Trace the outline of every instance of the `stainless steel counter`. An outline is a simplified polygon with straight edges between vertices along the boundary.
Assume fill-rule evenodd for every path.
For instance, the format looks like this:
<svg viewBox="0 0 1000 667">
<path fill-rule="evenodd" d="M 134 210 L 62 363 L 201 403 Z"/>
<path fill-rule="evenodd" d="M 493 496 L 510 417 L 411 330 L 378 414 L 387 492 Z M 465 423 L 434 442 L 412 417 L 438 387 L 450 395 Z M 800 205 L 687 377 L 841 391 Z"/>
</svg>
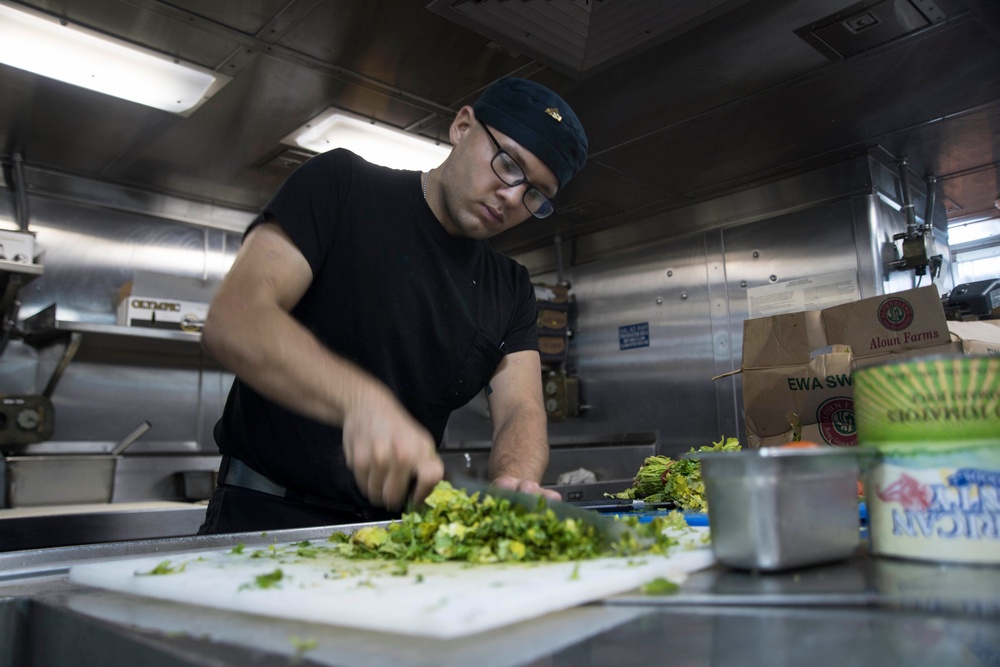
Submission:
<svg viewBox="0 0 1000 667">
<path fill-rule="evenodd" d="M 194 535 L 204 520 L 206 504 L 157 501 L 138 502 L 71 505 L 0 509 L 0 551 L 5 552 L 121 541 Z"/>
<path fill-rule="evenodd" d="M 721 667 L 753 665 L 865 666 L 918 665 L 949 666 L 996 665 L 1000 659 L 1000 568 L 931 564 L 870 557 L 862 544 L 854 557 L 839 563 L 785 573 L 764 575 L 714 568 L 692 575 L 675 596 L 624 595 L 494 631 L 456 640 L 421 639 L 244 615 L 143 599 L 77 586 L 65 577 L 71 564 L 133 555 L 327 537 L 329 528 L 225 536 L 151 540 L 0 554 L 0 665 L 290 665 L 412 665 L 502 667 L 518 665 L 691 665 Z"/>
</svg>

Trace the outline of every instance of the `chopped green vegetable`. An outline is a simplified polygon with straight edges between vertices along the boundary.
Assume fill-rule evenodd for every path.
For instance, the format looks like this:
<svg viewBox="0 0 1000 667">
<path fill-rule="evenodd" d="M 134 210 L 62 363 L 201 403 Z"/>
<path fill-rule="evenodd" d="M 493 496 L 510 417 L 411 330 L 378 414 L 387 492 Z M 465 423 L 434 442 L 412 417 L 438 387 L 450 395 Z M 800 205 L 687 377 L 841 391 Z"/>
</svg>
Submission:
<svg viewBox="0 0 1000 667">
<path fill-rule="evenodd" d="M 265 589 L 276 588 L 284 577 L 283 571 L 279 568 L 271 572 L 259 575 L 255 577 L 255 584 L 257 588 Z"/>
<path fill-rule="evenodd" d="M 293 664 L 298 663 L 303 657 L 306 652 L 314 650 L 318 647 L 318 641 L 315 639 L 303 639 L 293 635 L 289 637 L 289 639 L 294 649 L 294 653 L 292 657 Z"/>
<path fill-rule="evenodd" d="M 242 542 L 232 548 L 231 553 L 234 554 L 239 555 L 244 552 L 245 546 Z"/>
<path fill-rule="evenodd" d="M 572 519 L 559 519 L 541 496 L 533 510 L 487 494 L 481 501 L 478 493 L 470 495 L 442 480 L 433 490 L 421 511 L 404 513 L 400 520 L 380 525 L 366 525 L 351 532 L 334 531 L 325 543 L 299 542 L 279 546 L 274 544 L 245 554 L 242 544 L 228 552 L 231 558 L 251 560 L 266 558 L 285 564 L 304 558 L 317 559 L 325 557 L 383 561 L 379 568 L 394 576 L 414 575 L 416 584 L 424 581 L 423 573 L 411 571 L 413 564 L 459 561 L 470 567 L 478 564 L 576 561 L 569 579 L 582 579 L 580 561 L 601 557 L 635 557 L 629 564 L 647 563 L 649 556 L 666 555 L 680 545 L 680 537 L 692 534 L 683 515 L 675 511 L 641 523 L 638 515 L 617 519 L 632 529 L 612 545 L 591 525 Z M 325 579 L 342 579 L 368 573 L 368 577 L 357 581 L 358 587 L 375 587 L 371 577 L 373 568 L 345 568 L 342 562 L 333 561 Z M 277 588 L 286 577 L 279 568 L 255 578 L 239 588 Z M 156 570 L 156 574 L 174 571 L 166 560 Z"/>
<path fill-rule="evenodd" d="M 138 575 L 149 575 L 156 576 L 182 573 L 185 569 L 187 563 L 182 563 L 177 566 L 171 566 L 171 560 L 164 560 L 154 567 L 151 571 L 144 573 L 135 573 Z"/>
<path fill-rule="evenodd" d="M 679 589 L 679 585 L 664 578 L 657 578 L 641 587 L 640 590 L 642 593 L 654 595 L 666 595 L 676 593 Z"/>
<path fill-rule="evenodd" d="M 664 532 L 668 528 L 687 529 L 679 512 L 667 517 L 655 517 L 652 522 L 640 523 L 634 516 L 621 520 L 633 528 L 633 534 L 608 547 L 594 527 L 571 519 L 559 520 L 541 497 L 535 509 L 531 510 L 488 495 L 480 501 L 478 492 L 472 496 L 441 481 L 426 500 L 424 511 L 404 513 L 399 521 L 384 526 L 365 526 L 351 533 L 335 532 L 329 537 L 330 549 L 338 555 L 355 559 L 381 559 L 402 562 L 428 562 L 461 561 L 472 563 L 571 561 L 607 556 L 626 556 L 641 553 L 663 554 L 678 542 Z"/>
<path fill-rule="evenodd" d="M 678 509 L 693 511 L 707 511 L 707 501 L 704 494 L 705 489 L 701 474 L 701 466 L 699 461 L 691 459 L 674 460 L 666 456 L 655 455 L 645 459 L 634 479 L 632 487 L 616 494 L 605 494 L 611 497 L 623 499 L 639 499 L 649 503 L 673 503 Z M 692 447 L 690 452 L 736 451 L 742 449 L 737 438 L 724 438 L 710 446 L 703 446 L 696 450 Z"/>
</svg>

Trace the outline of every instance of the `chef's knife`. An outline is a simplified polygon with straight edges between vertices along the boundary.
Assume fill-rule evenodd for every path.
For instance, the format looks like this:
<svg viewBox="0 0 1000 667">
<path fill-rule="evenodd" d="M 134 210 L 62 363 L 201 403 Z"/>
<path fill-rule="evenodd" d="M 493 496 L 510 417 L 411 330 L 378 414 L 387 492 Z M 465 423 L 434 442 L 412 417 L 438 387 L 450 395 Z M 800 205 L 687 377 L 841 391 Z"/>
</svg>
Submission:
<svg viewBox="0 0 1000 667">
<path fill-rule="evenodd" d="M 603 498 L 603 499 L 573 501 L 569 501 L 571 505 L 579 508 L 603 513 L 614 512 L 624 512 L 641 510 L 646 509 L 674 509 L 675 505 L 671 502 L 648 502 L 638 499 Z"/>
<path fill-rule="evenodd" d="M 562 520 L 571 518 L 586 525 L 593 526 L 605 545 L 616 543 L 629 534 L 639 540 L 632 528 L 618 521 L 589 510 L 583 509 L 564 502 L 551 500 L 537 495 L 518 492 L 497 487 L 485 481 L 448 472 L 444 477 L 454 488 L 462 490 L 471 495 L 478 492 L 481 498 L 487 495 L 508 500 L 513 505 L 532 511 L 538 511 L 540 498 L 546 508 L 551 509 L 557 518 Z"/>
</svg>

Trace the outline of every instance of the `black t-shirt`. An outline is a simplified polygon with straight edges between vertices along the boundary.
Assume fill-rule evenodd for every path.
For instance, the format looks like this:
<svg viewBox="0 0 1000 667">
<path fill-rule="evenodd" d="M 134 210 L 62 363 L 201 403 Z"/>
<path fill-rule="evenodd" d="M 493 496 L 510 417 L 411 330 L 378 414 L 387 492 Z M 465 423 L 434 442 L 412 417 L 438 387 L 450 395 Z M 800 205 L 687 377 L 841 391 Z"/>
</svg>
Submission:
<svg viewBox="0 0 1000 667">
<path fill-rule="evenodd" d="M 394 170 L 371 164 L 342 148 L 309 159 L 287 180 L 251 227 L 266 219 L 283 227 L 312 268 L 313 282 L 291 314 L 330 349 L 382 380 L 440 445 L 449 414 L 469 401 L 487 384 L 505 353 L 538 349 L 536 329 L 537 309 L 529 276 L 524 266 L 493 250 L 487 242 L 450 236 L 423 200 L 419 172 Z M 341 430 L 297 414 L 262 397 L 236 377 L 216 433 L 221 453 L 233 455 L 274 481 L 305 494 L 323 497 L 345 511 L 366 513 L 371 507 L 358 489 L 344 459 Z"/>
</svg>

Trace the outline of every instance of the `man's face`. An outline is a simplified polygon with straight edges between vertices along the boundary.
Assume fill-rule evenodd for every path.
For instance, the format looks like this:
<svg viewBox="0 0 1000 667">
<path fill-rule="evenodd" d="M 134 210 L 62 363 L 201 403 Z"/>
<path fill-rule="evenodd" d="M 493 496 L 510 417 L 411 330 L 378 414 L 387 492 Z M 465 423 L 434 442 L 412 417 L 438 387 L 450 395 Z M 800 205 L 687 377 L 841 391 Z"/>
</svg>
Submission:
<svg viewBox="0 0 1000 667">
<path fill-rule="evenodd" d="M 471 108 L 463 107 L 452 126 L 452 140 L 455 147 L 442 172 L 444 219 L 442 223 L 451 234 L 476 239 L 488 239 L 533 217 L 524 200 L 535 206 L 540 196 L 551 199 L 556 193 L 558 182 L 552 171 L 532 154 L 506 135 L 492 128 L 487 128 L 475 118 Z M 501 177 L 510 182 L 518 180 L 510 176 L 512 166 L 516 175 L 518 167 L 523 174 L 524 182 L 509 186 Z"/>
</svg>

